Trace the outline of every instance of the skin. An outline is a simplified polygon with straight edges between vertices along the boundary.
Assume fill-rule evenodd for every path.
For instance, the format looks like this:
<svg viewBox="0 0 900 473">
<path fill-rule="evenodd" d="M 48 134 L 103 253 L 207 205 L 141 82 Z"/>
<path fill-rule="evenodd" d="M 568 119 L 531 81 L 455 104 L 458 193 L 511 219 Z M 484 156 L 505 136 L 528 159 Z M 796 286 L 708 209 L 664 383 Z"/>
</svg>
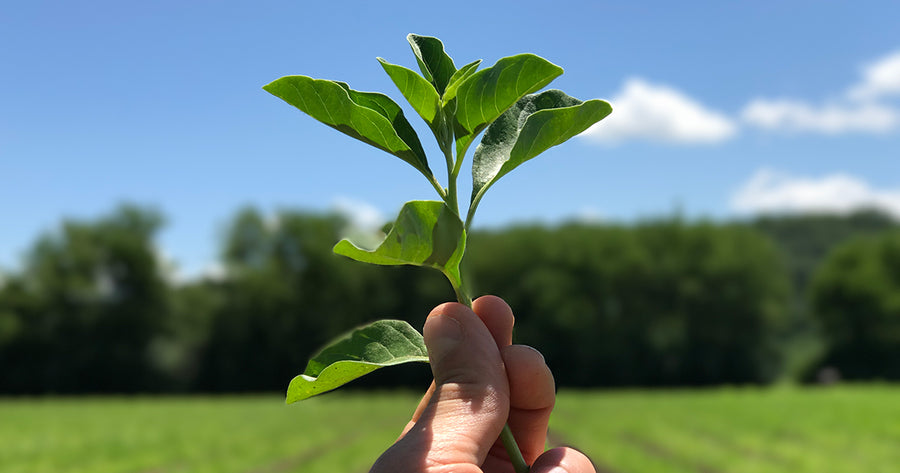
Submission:
<svg viewBox="0 0 900 473">
<path fill-rule="evenodd" d="M 513 468 L 498 437 L 507 420 L 527 463 L 531 465 L 531 473 L 596 473 L 588 458 L 576 450 L 564 447 L 544 451 L 548 422 L 555 400 L 555 387 L 553 377 L 541 354 L 531 347 L 511 344 L 514 318 L 511 308 L 501 299 L 494 296 L 485 296 L 474 301 L 472 309 L 458 303 L 446 303 L 435 308 L 428 316 L 423 331 L 433 373 L 434 380 L 400 437 L 376 462 L 369 473 L 513 473 Z"/>
</svg>

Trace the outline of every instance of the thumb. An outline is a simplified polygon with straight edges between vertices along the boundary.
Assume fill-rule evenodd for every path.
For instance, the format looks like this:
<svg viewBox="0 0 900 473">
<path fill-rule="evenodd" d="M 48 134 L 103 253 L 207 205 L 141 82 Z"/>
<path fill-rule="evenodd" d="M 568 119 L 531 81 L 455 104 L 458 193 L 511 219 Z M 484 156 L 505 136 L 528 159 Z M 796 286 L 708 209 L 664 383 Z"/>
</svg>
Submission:
<svg viewBox="0 0 900 473">
<path fill-rule="evenodd" d="M 398 449 L 408 462 L 417 463 L 423 467 L 420 471 L 448 472 L 481 471 L 474 467 L 482 464 L 501 431 L 509 413 L 509 389 L 505 369 L 495 340 L 481 319 L 465 305 L 449 303 L 436 307 L 426 321 L 423 332 L 435 381 L 434 392 L 415 424 L 384 456 L 391 456 L 390 450 Z"/>
</svg>

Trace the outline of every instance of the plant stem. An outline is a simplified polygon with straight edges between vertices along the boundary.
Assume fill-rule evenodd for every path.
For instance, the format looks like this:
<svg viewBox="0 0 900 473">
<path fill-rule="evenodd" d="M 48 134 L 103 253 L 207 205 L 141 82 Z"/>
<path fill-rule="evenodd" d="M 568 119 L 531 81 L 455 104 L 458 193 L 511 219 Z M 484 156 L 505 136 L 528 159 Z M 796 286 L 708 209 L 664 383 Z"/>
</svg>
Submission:
<svg viewBox="0 0 900 473">
<path fill-rule="evenodd" d="M 432 175 L 429 181 L 442 199 L 446 201 L 447 199 L 447 195 L 445 191 L 438 180 Z"/>
<path fill-rule="evenodd" d="M 449 146 L 443 149 L 447 163 L 448 181 L 448 192 L 445 200 L 450 208 L 459 216 L 459 213 L 457 191 L 457 176 L 455 173 L 454 175 L 455 167 L 453 160 L 452 152 Z"/>
<path fill-rule="evenodd" d="M 530 466 L 526 463 L 513 435 L 508 423 L 506 423 L 501 431 L 500 438 L 516 473 L 529 473 Z M 472 308 L 472 299 L 464 288 L 454 286 L 458 302 Z"/>
<path fill-rule="evenodd" d="M 458 302 L 465 305 L 470 308 L 472 307 L 472 299 L 462 287 L 458 288 L 454 287 Z"/>
<path fill-rule="evenodd" d="M 505 448 L 516 473 L 528 473 L 530 468 L 525 461 L 519 449 L 508 423 L 505 424 L 501 433 L 500 438 Z"/>
</svg>

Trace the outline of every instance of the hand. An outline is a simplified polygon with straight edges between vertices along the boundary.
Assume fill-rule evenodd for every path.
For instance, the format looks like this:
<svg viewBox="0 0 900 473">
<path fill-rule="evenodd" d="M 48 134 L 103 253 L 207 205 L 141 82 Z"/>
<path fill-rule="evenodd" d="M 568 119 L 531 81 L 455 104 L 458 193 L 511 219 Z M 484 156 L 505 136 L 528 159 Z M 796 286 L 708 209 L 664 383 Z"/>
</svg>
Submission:
<svg viewBox="0 0 900 473">
<path fill-rule="evenodd" d="M 426 319 L 423 331 L 433 373 L 434 380 L 397 442 L 377 460 L 369 473 L 513 473 L 513 468 L 498 436 L 507 421 L 527 463 L 531 465 L 531 473 L 595 473 L 589 458 L 574 449 L 558 448 L 544 452 L 548 422 L 555 400 L 554 379 L 541 354 L 533 348 L 511 344 L 514 319 L 511 309 L 502 299 L 486 295 L 473 302 L 473 311 L 461 304 L 449 303 L 436 307 Z"/>
</svg>

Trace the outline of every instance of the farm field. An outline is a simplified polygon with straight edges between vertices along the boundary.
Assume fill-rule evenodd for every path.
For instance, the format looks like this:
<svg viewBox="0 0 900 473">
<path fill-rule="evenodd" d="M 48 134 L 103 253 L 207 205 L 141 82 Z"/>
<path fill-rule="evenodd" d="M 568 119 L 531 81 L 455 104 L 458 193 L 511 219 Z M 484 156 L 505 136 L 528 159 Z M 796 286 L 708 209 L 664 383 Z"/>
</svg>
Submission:
<svg viewBox="0 0 900 473">
<path fill-rule="evenodd" d="M 416 393 L 339 393 L 285 407 L 279 396 L 64 398 L 0 399 L 0 473 L 216 473 L 365 472 L 380 452 L 392 442 L 418 400 Z M 871 385 L 808 389 L 740 389 L 637 391 L 562 391 L 551 424 L 551 442 L 571 444 L 587 452 L 597 462 L 600 472 L 631 473 L 840 473 L 844 472 L 897 473 L 900 463 L 900 386 Z"/>
</svg>

